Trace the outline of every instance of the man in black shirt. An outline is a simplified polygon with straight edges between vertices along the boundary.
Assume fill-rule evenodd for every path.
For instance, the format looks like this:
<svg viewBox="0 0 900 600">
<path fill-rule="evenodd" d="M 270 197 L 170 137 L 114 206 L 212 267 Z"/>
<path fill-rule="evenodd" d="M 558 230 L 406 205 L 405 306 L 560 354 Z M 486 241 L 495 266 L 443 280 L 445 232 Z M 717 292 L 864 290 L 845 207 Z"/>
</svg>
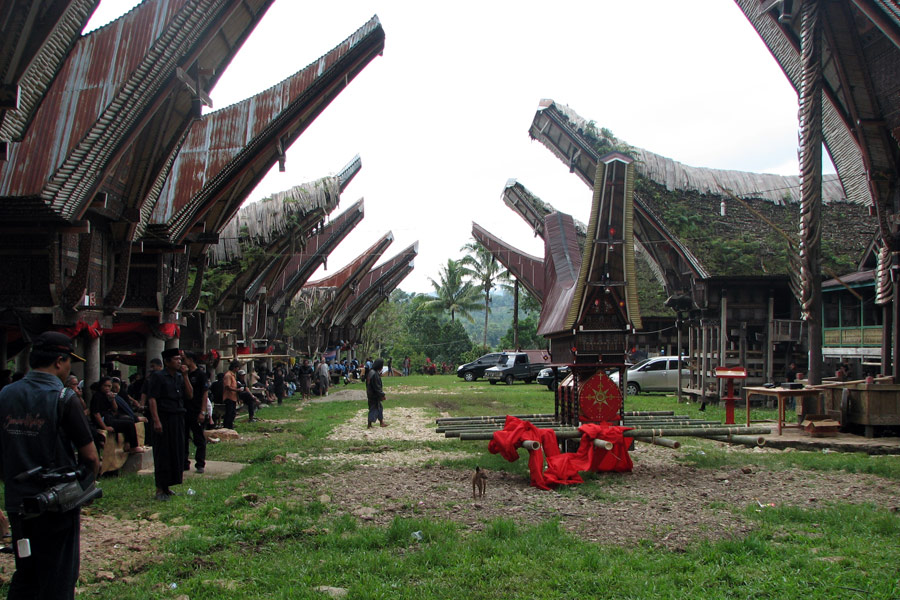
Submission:
<svg viewBox="0 0 900 600">
<path fill-rule="evenodd" d="M 30 477 L 20 482 L 16 476 L 36 467 L 53 468 L 75 468 L 79 463 L 96 477 L 100 464 L 81 403 L 76 396 L 64 393 L 63 381 L 69 374 L 72 361 L 83 361 L 74 351 L 71 340 L 65 334 L 48 331 L 34 339 L 29 361 L 32 370 L 22 379 L 5 387 L 0 392 L 0 464 L 5 485 L 5 500 L 12 530 L 13 545 L 16 550 L 16 571 L 10 583 L 8 598 L 49 599 L 73 599 L 79 568 L 80 507 L 65 512 L 49 511 L 25 520 L 23 499 L 45 491 L 47 485 Z M 77 458 L 72 448 L 77 448 Z"/>
<path fill-rule="evenodd" d="M 176 348 L 163 351 L 162 355 L 164 366 L 163 370 L 153 372 L 148 379 L 145 388 L 154 434 L 153 452 L 156 490 L 156 499 L 165 501 L 175 493 L 169 487 L 183 482 L 183 466 L 186 459 L 185 448 L 185 401 L 191 398 L 193 394 L 187 367 L 183 365 L 180 350 Z"/>
<path fill-rule="evenodd" d="M 184 470 L 189 470 L 190 466 L 189 459 L 189 445 L 191 436 L 196 447 L 195 460 L 195 468 L 198 474 L 205 472 L 206 440 L 204 433 L 207 416 L 207 402 L 209 387 L 207 375 L 196 363 L 197 357 L 194 352 L 185 352 L 184 361 L 188 369 L 189 379 L 193 393 L 191 398 L 185 401 L 185 465 Z"/>
</svg>

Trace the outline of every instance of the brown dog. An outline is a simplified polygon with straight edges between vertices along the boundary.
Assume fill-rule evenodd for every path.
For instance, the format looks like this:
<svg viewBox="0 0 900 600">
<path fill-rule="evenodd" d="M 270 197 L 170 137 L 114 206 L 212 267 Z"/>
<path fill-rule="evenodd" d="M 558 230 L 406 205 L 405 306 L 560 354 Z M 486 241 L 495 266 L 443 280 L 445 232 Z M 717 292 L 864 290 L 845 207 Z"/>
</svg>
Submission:
<svg viewBox="0 0 900 600">
<path fill-rule="evenodd" d="M 477 465 L 472 480 L 473 498 L 479 497 L 483 497 L 486 489 L 486 473 L 480 469 Z M 477 490 L 477 496 L 475 495 Z"/>
</svg>

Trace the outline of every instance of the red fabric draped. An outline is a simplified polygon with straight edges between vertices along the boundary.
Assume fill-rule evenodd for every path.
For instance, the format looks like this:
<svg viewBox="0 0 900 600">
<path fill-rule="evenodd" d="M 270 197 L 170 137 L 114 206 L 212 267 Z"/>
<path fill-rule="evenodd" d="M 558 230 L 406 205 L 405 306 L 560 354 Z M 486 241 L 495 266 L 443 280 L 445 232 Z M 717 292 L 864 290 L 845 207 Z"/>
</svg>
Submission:
<svg viewBox="0 0 900 600">
<path fill-rule="evenodd" d="M 83 321 L 78 321 L 74 327 L 68 327 L 60 328 L 59 331 L 71 338 L 74 338 L 84 331 L 86 332 L 91 339 L 99 338 L 103 333 L 103 329 L 97 320 L 93 324 L 89 324 Z"/>
<path fill-rule="evenodd" d="M 633 464 L 627 451 L 628 443 L 622 434 L 630 428 L 599 424 L 585 424 L 578 429 L 583 433 L 579 449 L 574 453 L 560 453 L 555 433 L 552 429 L 539 429 L 529 422 L 507 415 L 504 430 L 495 432 L 488 448 L 491 453 L 500 454 L 510 462 L 518 459 L 518 449 L 524 440 L 533 440 L 541 442 L 541 449 L 529 453 L 529 467 L 532 485 L 548 491 L 551 485 L 563 485 L 583 483 L 578 471 L 604 471 L 627 472 L 632 470 Z M 594 439 L 606 440 L 613 443 L 613 449 L 608 451 L 594 446 Z M 545 451 L 548 468 L 544 470 Z"/>
</svg>

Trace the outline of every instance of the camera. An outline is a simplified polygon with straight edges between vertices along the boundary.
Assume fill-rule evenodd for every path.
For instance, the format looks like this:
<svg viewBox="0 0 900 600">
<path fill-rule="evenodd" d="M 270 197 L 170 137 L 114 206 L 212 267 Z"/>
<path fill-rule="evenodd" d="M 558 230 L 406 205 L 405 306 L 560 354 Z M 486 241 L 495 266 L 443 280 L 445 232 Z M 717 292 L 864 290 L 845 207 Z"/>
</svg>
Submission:
<svg viewBox="0 0 900 600">
<path fill-rule="evenodd" d="M 36 467 L 17 476 L 17 481 L 32 481 L 46 485 L 47 489 L 31 496 L 24 497 L 22 501 L 23 514 L 26 518 L 35 517 L 48 512 L 66 512 L 87 504 L 98 498 L 102 497 L 102 489 L 96 486 L 94 474 L 83 467 L 77 469 L 63 468 L 47 470 L 42 467 Z"/>
</svg>

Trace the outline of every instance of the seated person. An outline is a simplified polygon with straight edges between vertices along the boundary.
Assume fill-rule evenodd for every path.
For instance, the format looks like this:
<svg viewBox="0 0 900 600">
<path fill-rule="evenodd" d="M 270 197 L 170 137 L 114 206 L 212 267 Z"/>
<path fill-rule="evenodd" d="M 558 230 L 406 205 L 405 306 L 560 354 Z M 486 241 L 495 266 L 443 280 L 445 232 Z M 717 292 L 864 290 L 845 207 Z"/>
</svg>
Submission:
<svg viewBox="0 0 900 600">
<path fill-rule="evenodd" d="M 121 410 L 115 395 L 112 391 L 112 381 L 110 377 L 104 375 L 98 382 L 96 391 L 93 396 L 91 403 L 91 416 L 99 431 L 122 433 L 128 446 L 127 453 L 139 453 L 144 451 L 137 443 L 136 421 Z"/>
</svg>

